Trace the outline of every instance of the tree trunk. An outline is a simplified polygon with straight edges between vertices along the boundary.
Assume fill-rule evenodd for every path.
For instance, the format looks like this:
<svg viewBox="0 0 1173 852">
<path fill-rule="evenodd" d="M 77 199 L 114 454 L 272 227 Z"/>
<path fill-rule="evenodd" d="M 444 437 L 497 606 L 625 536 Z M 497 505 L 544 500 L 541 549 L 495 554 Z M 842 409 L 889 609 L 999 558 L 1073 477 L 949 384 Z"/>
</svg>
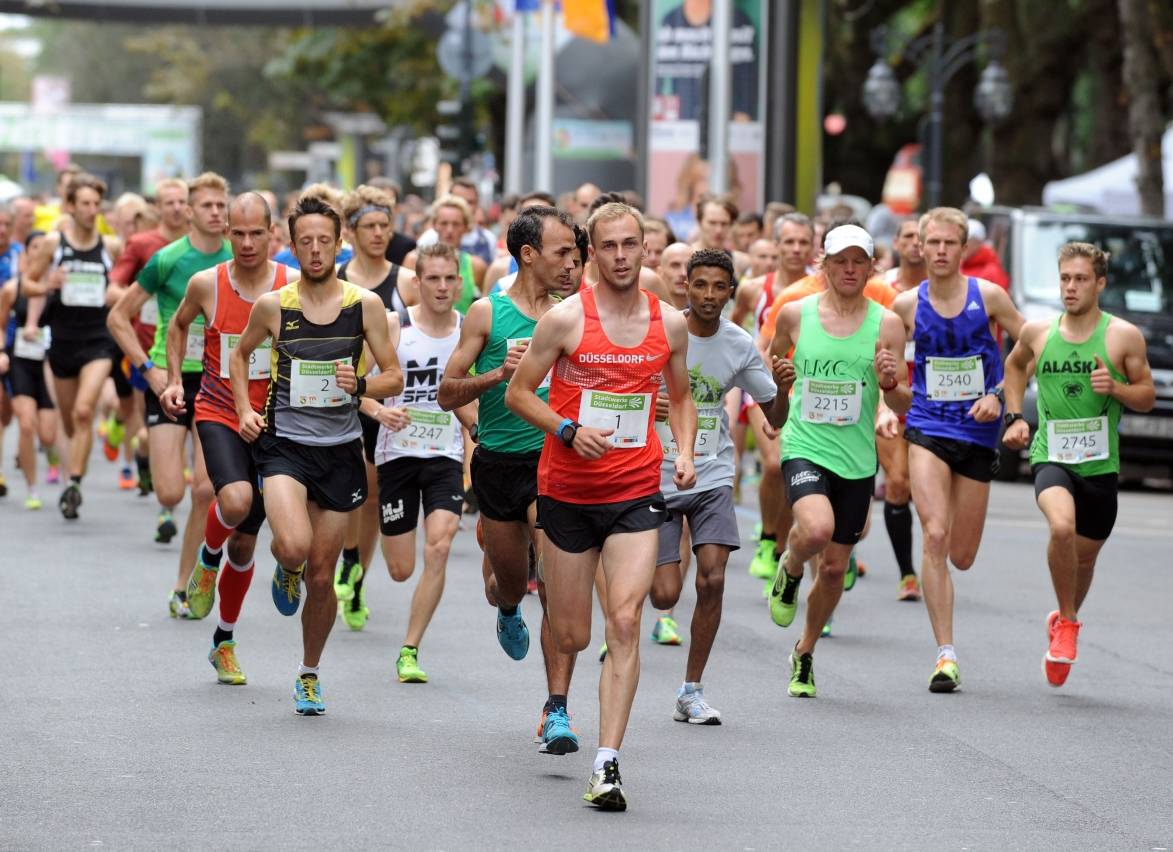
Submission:
<svg viewBox="0 0 1173 852">
<path fill-rule="evenodd" d="M 1146 0 L 1118 0 L 1124 51 L 1123 77 L 1129 100 L 1129 126 L 1138 167 L 1137 184 L 1141 202 L 1141 210 L 1144 215 L 1160 217 L 1164 216 L 1164 195 L 1161 148 L 1164 125 L 1158 86 L 1158 68 L 1151 33 L 1151 23 Z"/>
</svg>

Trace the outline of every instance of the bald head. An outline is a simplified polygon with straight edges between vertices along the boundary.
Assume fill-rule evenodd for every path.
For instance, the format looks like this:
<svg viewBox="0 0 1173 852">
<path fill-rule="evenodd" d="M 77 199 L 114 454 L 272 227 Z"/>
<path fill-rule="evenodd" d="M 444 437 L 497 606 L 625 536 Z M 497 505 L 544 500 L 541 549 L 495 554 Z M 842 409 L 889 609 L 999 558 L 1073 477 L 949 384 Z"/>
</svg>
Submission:
<svg viewBox="0 0 1173 852">
<path fill-rule="evenodd" d="M 263 197 L 255 192 L 246 192 L 236 197 L 228 208 L 228 235 L 237 269 L 258 270 L 268 262 L 272 227 L 270 207 Z"/>
<path fill-rule="evenodd" d="M 687 304 L 688 293 L 687 264 L 693 252 L 692 247 L 685 243 L 675 242 L 666 247 L 661 255 L 659 267 L 657 271 L 674 305 L 681 307 Z"/>
<path fill-rule="evenodd" d="M 751 269 L 750 273 L 751 277 L 757 277 L 765 275 L 777 267 L 779 260 L 779 252 L 777 244 L 772 240 L 761 238 L 752 242 L 748 247 Z"/>
<path fill-rule="evenodd" d="M 272 223 L 272 208 L 263 195 L 254 191 L 248 191 L 237 196 L 229 206 L 228 215 L 229 228 L 235 223 L 248 220 L 259 214 L 266 228 L 270 227 Z"/>
</svg>

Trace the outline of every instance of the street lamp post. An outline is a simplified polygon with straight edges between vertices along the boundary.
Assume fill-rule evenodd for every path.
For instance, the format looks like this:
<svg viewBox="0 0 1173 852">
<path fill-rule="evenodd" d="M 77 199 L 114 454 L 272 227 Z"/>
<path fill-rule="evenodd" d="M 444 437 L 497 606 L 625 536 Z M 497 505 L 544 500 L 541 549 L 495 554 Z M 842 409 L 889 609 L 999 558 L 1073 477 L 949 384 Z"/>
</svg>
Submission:
<svg viewBox="0 0 1173 852">
<path fill-rule="evenodd" d="M 975 94 L 975 105 L 986 124 L 994 124 L 1008 116 L 1013 106 L 1013 93 L 1008 73 L 998 60 L 1006 51 L 1006 35 L 999 29 L 991 28 L 947 42 L 943 21 L 937 20 L 931 34 L 914 40 L 907 45 L 911 60 L 926 68 L 931 87 L 928 120 L 928 172 L 926 192 L 929 207 L 939 206 L 942 192 L 944 95 L 945 87 L 958 71 L 977 60 L 984 51 L 991 59 L 983 71 Z M 881 120 L 891 118 L 899 108 L 901 96 L 900 84 L 887 60 L 887 30 L 882 26 L 872 32 L 871 41 L 877 60 L 870 70 L 863 88 L 864 105 L 872 117 Z"/>
</svg>

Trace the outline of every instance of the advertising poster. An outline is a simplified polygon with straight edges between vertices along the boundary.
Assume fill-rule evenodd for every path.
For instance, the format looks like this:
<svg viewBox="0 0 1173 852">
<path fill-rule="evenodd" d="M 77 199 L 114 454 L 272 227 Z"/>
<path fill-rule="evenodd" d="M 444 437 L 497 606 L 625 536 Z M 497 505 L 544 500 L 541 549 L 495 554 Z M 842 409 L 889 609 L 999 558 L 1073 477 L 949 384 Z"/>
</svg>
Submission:
<svg viewBox="0 0 1173 852">
<path fill-rule="evenodd" d="M 652 66 L 648 150 L 648 211 L 668 219 L 679 239 L 686 239 L 695 226 L 695 199 L 709 190 L 708 125 L 708 86 L 711 51 L 711 0 L 653 0 Z M 729 123 L 730 178 L 728 186 L 742 210 L 761 210 L 764 179 L 764 80 L 766 61 L 766 3 L 761 0 L 735 0 L 731 32 L 731 112 L 720 119 Z"/>
</svg>

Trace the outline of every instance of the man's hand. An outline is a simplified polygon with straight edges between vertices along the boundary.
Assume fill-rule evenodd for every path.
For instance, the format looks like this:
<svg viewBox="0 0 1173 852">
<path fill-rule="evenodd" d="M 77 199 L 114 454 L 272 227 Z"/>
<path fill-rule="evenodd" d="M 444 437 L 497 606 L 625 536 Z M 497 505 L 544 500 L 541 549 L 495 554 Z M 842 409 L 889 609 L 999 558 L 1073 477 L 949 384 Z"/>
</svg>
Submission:
<svg viewBox="0 0 1173 852">
<path fill-rule="evenodd" d="M 0 351 L 0 375 L 7 374 L 10 367 L 9 357 L 6 352 Z"/>
<path fill-rule="evenodd" d="M 503 381 L 508 382 L 510 381 L 529 345 L 528 341 L 516 344 L 508 350 L 502 366 L 503 376 Z"/>
<path fill-rule="evenodd" d="M 178 417 L 186 412 L 183 384 L 178 383 L 167 386 L 162 393 L 158 395 L 160 405 L 165 415 L 172 421 L 176 421 Z"/>
<path fill-rule="evenodd" d="M 342 391 L 353 395 L 357 389 L 358 385 L 356 372 L 353 366 L 341 361 L 335 362 L 335 382 Z"/>
<path fill-rule="evenodd" d="M 168 386 L 167 377 L 167 371 L 160 367 L 156 366 L 148 370 L 145 378 L 151 391 L 160 399 Z"/>
<path fill-rule="evenodd" d="M 767 421 L 762 423 L 761 429 L 764 435 L 768 440 L 775 440 L 781 433 L 781 428 L 776 428 Z"/>
<path fill-rule="evenodd" d="M 374 418 L 381 424 L 385 426 L 390 430 L 396 432 L 400 431 L 410 425 L 411 421 L 410 415 L 405 407 L 390 407 L 382 406 Z"/>
<path fill-rule="evenodd" d="M 669 413 L 669 401 L 666 395 L 657 395 L 656 404 L 655 420 L 661 422 L 667 422 Z"/>
<path fill-rule="evenodd" d="M 36 325 L 28 325 L 21 328 L 19 332 L 24 339 L 29 342 L 33 342 L 38 339 L 40 330 Z"/>
<path fill-rule="evenodd" d="M 969 416 L 979 423 L 988 423 L 1000 418 L 1002 411 L 1002 404 L 994 394 L 990 393 L 975 400 L 969 411 Z"/>
<path fill-rule="evenodd" d="M 1092 389 L 1095 393 L 1111 397 L 1115 392 L 1117 383 L 1104 363 L 1098 355 L 1094 356 L 1096 368 L 1090 375 L 1090 380 Z"/>
<path fill-rule="evenodd" d="M 46 285 L 49 290 L 59 290 L 63 288 L 67 276 L 65 271 L 62 267 L 58 266 L 49 273 L 46 279 Z"/>
<path fill-rule="evenodd" d="M 874 365 L 875 370 L 881 390 L 894 388 L 897 383 L 897 360 L 894 354 L 877 342 L 875 350 Z"/>
<path fill-rule="evenodd" d="M 893 439 L 899 436 L 899 419 L 895 413 L 890 409 L 881 407 L 875 422 L 875 434 L 879 437 Z"/>
<path fill-rule="evenodd" d="M 796 373 L 793 360 L 789 358 L 780 358 L 773 355 L 771 364 L 774 381 L 780 393 L 790 390 L 796 379 Z"/>
<path fill-rule="evenodd" d="M 595 460 L 600 458 L 614 447 L 607 438 L 615 431 L 611 429 L 602 429 L 586 426 L 577 428 L 572 446 L 575 451 L 582 457 L 589 460 Z"/>
<path fill-rule="evenodd" d="M 250 443 L 256 440 L 266 427 L 266 423 L 265 418 L 258 413 L 250 409 L 249 411 L 238 417 L 239 421 L 239 433 L 241 438 Z"/>
<path fill-rule="evenodd" d="M 1002 443 L 1009 448 L 1015 450 L 1021 450 L 1028 446 L 1030 439 L 1030 428 L 1028 423 L 1024 420 L 1017 420 L 1005 429 L 1002 439 Z"/>
<path fill-rule="evenodd" d="M 674 463 L 675 472 L 673 477 L 673 481 L 678 490 L 685 490 L 691 488 L 696 482 L 696 477 L 694 465 L 692 459 L 682 457 L 678 456 Z"/>
</svg>

